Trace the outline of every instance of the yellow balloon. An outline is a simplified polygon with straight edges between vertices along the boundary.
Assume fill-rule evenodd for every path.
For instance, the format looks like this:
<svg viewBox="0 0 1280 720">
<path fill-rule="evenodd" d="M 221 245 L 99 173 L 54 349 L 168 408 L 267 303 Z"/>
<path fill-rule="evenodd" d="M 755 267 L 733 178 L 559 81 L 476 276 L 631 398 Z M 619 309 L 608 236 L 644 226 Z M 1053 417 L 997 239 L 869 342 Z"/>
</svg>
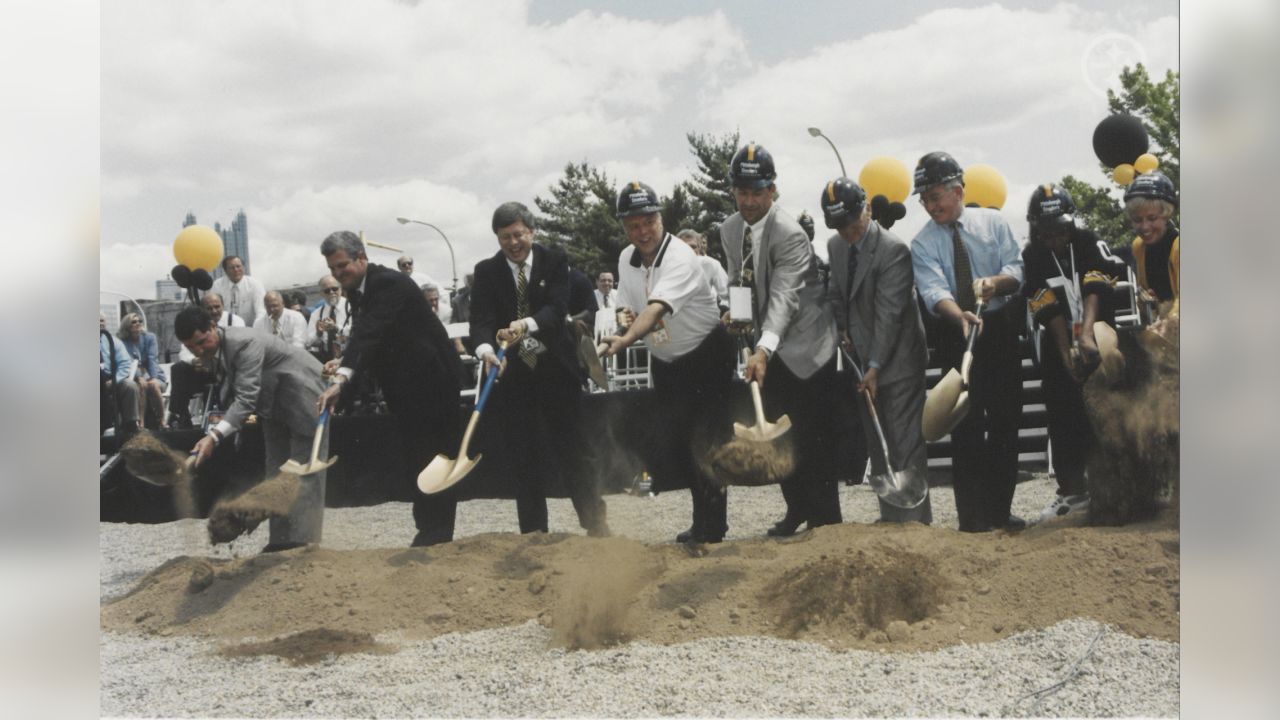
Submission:
<svg viewBox="0 0 1280 720">
<path fill-rule="evenodd" d="M 220 235 L 214 230 L 208 227 L 199 225 L 192 225 L 184 228 L 175 239 L 173 247 L 174 256 L 178 263 L 192 270 L 201 269 L 211 272 L 215 269 L 224 256 L 224 247 Z"/>
<path fill-rule="evenodd" d="M 1147 173 L 1156 169 L 1159 165 L 1158 159 L 1154 154 L 1146 153 L 1137 158 L 1133 164 L 1134 169 L 1139 173 Z"/>
<path fill-rule="evenodd" d="M 974 164 L 964 170 L 965 196 L 965 203 L 976 203 L 981 207 L 995 209 L 1002 209 L 1007 197 L 1007 184 L 1003 176 L 992 166 L 984 164 Z"/>
<path fill-rule="evenodd" d="M 1128 186 L 1133 180 L 1135 176 L 1135 166 L 1125 163 L 1116 166 L 1113 171 L 1112 175 L 1115 182 L 1122 186 Z"/>
<path fill-rule="evenodd" d="M 878 156 L 869 160 L 862 169 L 859 175 L 858 181 L 870 199 L 878 195 L 885 195 L 890 202 L 904 202 L 910 194 L 912 186 L 912 174 L 904 163 L 896 158 L 887 156 Z"/>
</svg>

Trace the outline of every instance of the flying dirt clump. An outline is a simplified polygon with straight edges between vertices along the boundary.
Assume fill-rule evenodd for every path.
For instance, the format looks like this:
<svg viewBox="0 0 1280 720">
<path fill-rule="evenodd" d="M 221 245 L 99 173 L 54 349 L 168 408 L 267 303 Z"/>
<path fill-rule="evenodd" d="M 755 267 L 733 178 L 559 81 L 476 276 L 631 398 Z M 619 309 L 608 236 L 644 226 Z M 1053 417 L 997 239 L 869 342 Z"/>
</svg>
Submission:
<svg viewBox="0 0 1280 720">
<path fill-rule="evenodd" d="M 604 540 L 593 544 L 589 551 L 566 568 L 558 580 L 558 599 L 552 611 L 552 646 L 589 650 L 615 645 L 629 640 L 627 621 L 634 601 L 651 576 L 657 572 L 651 560 L 640 546 L 626 541 Z"/>
<path fill-rule="evenodd" d="M 777 483 L 791 475 L 795 467 L 793 446 L 789 435 L 770 442 L 762 442 L 737 438 L 712 449 L 699 459 L 700 469 L 720 487 L 731 485 L 753 486 Z"/>
<path fill-rule="evenodd" d="M 121 448 L 121 455 L 130 474 L 153 484 L 171 487 L 176 514 L 180 518 L 196 517 L 192 474 L 186 466 L 187 456 L 169 447 L 148 431 L 142 430 Z"/>
<path fill-rule="evenodd" d="M 883 630 L 892 621 L 918 622 L 932 615 L 941 603 L 946 586 L 937 563 L 933 558 L 906 551 L 878 547 L 874 552 L 859 550 L 850 557 L 826 557 L 788 571 L 762 590 L 762 601 L 780 620 L 781 628 L 788 637 L 795 638 L 805 631 L 820 625 L 840 624 L 851 627 L 860 638 L 875 630 Z"/>
<path fill-rule="evenodd" d="M 299 477 L 291 473 L 280 473 L 255 485 L 233 498 L 219 500 L 209 514 L 208 523 L 209 538 L 212 544 L 227 543 L 246 533 L 252 532 L 261 522 L 270 518 L 286 516 L 296 500 L 301 486 Z"/>
</svg>

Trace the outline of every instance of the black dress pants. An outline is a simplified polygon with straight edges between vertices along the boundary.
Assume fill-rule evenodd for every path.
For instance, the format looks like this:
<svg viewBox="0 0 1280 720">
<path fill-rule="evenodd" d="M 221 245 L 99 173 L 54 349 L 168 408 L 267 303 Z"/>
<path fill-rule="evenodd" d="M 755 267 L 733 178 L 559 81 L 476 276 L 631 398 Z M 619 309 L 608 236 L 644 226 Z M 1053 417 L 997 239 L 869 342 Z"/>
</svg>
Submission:
<svg viewBox="0 0 1280 720">
<path fill-rule="evenodd" d="M 723 326 L 717 326 L 697 348 L 669 363 L 652 356 L 651 364 L 656 408 L 652 416 L 658 427 L 659 440 L 646 449 L 644 463 L 655 476 L 672 485 L 689 485 L 692 502 L 692 527 L 695 538 L 720 540 L 727 532 L 727 496 L 702 470 L 697 458 L 728 441 L 732 437 L 730 408 L 732 381 L 735 368 L 734 342 Z"/>
<path fill-rule="evenodd" d="M 836 467 L 838 412 L 836 400 L 837 380 L 835 355 L 809 378 L 800 379 L 775 354 L 769 361 L 762 392 L 766 416 L 775 420 L 782 414 L 788 415 L 793 425 L 789 433 L 795 456 L 794 473 L 780 484 L 787 508 L 786 515 L 791 522 L 807 521 L 809 528 L 843 522 L 836 479 Z"/>
<path fill-rule="evenodd" d="M 1017 325 L 1011 320 L 1010 305 L 1006 303 L 1001 308 L 983 313 L 983 329 L 976 341 L 970 375 L 970 408 L 965 418 L 951 433 L 953 486 L 960 530 L 976 531 L 1004 526 L 1009 516 L 1017 478 L 1017 438 L 1021 412 L 1021 363 L 1017 340 Z M 959 368 L 963 356 L 965 343 L 960 329 L 949 323 L 942 323 L 939 350 L 944 368 Z"/>
</svg>

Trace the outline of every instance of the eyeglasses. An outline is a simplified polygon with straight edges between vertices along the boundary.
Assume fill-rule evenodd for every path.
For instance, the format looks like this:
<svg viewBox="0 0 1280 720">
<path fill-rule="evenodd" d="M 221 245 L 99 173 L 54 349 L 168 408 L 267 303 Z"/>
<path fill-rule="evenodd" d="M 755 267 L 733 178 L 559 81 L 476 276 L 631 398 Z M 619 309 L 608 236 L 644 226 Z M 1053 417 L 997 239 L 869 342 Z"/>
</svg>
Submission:
<svg viewBox="0 0 1280 720">
<path fill-rule="evenodd" d="M 321 291 L 325 294 L 335 294 L 340 292 L 340 288 L 326 288 Z"/>
<path fill-rule="evenodd" d="M 400 263 L 398 268 L 402 269 L 409 268 L 413 266 L 413 262 L 410 262 L 406 263 Z"/>
</svg>

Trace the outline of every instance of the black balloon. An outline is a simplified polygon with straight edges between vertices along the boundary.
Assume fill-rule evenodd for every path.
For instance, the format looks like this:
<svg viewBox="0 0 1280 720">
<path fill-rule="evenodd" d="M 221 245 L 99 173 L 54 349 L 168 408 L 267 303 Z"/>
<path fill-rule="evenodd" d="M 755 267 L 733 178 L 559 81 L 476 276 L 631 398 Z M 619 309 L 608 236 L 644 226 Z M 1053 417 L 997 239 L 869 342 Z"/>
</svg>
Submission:
<svg viewBox="0 0 1280 720">
<path fill-rule="evenodd" d="M 890 205 L 887 197 L 882 194 L 876 194 L 871 202 L 872 212 L 872 217 L 877 220 L 888 217 L 887 212 Z"/>
<path fill-rule="evenodd" d="M 192 277 L 191 270 L 184 265 L 179 264 L 174 267 L 171 272 L 171 276 L 180 288 L 190 288 Z"/>
<path fill-rule="evenodd" d="M 906 214 L 906 207 L 903 203 L 897 202 L 890 203 L 890 212 L 889 216 L 894 220 L 896 220 L 904 218 Z"/>
<path fill-rule="evenodd" d="M 213 282 L 213 278 L 208 272 L 203 269 L 197 269 L 191 272 L 191 281 L 194 286 L 200 290 L 205 291 L 209 290 L 212 286 Z"/>
<path fill-rule="evenodd" d="M 1095 129 L 1092 140 L 1094 151 L 1098 158 L 1105 166 L 1113 168 L 1121 164 L 1132 163 L 1149 149 L 1149 138 L 1146 130 L 1139 118 L 1126 114 L 1113 114 L 1102 120 Z"/>
</svg>

